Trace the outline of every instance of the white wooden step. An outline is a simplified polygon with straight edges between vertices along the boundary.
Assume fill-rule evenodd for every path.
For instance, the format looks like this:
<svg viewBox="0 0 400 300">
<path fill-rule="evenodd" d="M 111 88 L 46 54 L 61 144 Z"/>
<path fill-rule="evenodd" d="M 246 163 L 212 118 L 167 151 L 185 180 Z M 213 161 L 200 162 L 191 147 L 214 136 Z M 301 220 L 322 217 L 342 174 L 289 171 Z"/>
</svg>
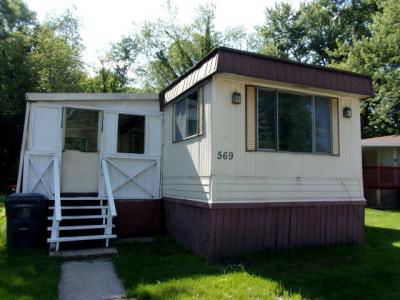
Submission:
<svg viewBox="0 0 400 300">
<path fill-rule="evenodd" d="M 78 201 L 82 201 L 93 200 L 97 201 L 101 200 L 105 200 L 107 199 L 102 199 L 98 197 L 61 197 L 61 200 L 76 201 L 74 200 Z"/>
<path fill-rule="evenodd" d="M 52 239 L 53 238 L 49 238 L 46 240 L 50 243 L 59 242 L 71 242 L 75 241 L 92 240 L 112 239 L 117 237 L 117 235 L 112 234 L 110 235 L 100 235 L 84 236 L 64 237 L 60 237 Z"/>
<path fill-rule="evenodd" d="M 84 219 L 102 219 L 107 218 L 107 215 L 84 215 L 82 216 L 64 216 L 63 215 L 62 220 L 67 220 Z M 48 216 L 48 220 L 53 220 L 53 216 L 49 217 Z"/>
<path fill-rule="evenodd" d="M 59 230 L 79 230 L 96 229 L 105 229 L 107 225 L 81 225 L 77 226 L 61 226 L 60 225 Z M 52 227 L 48 227 L 47 230 L 50 231 L 52 230 Z M 115 226 L 113 223 L 112 227 L 114 228 Z"/>
<path fill-rule="evenodd" d="M 64 209 L 66 210 L 83 209 L 104 209 L 109 208 L 106 206 L 61 206 L 61 209 L 64 210 Z M 54 209 L 54 206 L 50 206 L 49 209 Z"/>
</svg>

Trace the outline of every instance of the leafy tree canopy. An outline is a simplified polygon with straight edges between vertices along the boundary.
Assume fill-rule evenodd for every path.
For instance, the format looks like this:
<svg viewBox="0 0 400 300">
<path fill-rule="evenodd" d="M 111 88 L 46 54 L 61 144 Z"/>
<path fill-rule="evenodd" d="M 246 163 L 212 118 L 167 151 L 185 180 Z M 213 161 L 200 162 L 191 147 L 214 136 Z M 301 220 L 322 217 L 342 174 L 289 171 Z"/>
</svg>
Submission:
<svg viewBox="0 0 400 300">
<path fill-rule="evenodd" d="M 164 87 L 192 66 L 216 46 L 223 45 L 238 48 L 242 48 L 246 43 L 246 35 L 242 27 L 229 28 L 222 32 L 215 29 L 215 5 L 208 5 L 199 7 L 197 16 L 192 23 L 180 25 L 177 21 L 177 9 L 168 2 L 167 17 L 153 22 L 149 22 L 136 26 L 135 31 L 128 40 L 124 39 L 115 46 L 119 46 L 122 42 L 126 48 L 130 44 L 129 48 L 134 50 L 134 54 L 130 61 L 126 59 L 122 60 L 128 65 L 132 66 L 132 70 L 135 77 L 135 82 L 145 90 L 157 91 Z"/>
<path fill-rule="evenodd" d="M 400 2 L 396 0 L 379 1 L 379 12 L 373 16 L 373 21 L 369 26 L 370 35 L 364 36 L 360 39 L 356 40 L 352 45 L 348 43 L 341 43 L 337 50 L 331 53 L 333 60 L 333 66 L 349 70 L 371 75 L 373 80 L 376 97 L 367 99 L 362 102 L 361 111 L 363 136 L 367 137 L 379 135 L 383 135 L 399 133 L 400 125 L 400 16 Z"/>
<path fill-rule="evenodd" d="M 339 42 L 345 42 L 351 45 L 353 41 L 365 36 L 370 36 L 370 31 L 368 24 L 371 22 L 373 14 L 379 9 L 376 4 L 376 0 L 314 0 L 316 1 L 305 2 L 301 4 L 298 10 L 292 8 L 290 4 L 284 2 L 276 4 L 274 8 L 267 8 L 265 13 L 266 17 L 265 24 L 258 28 L 259 43 L 258 47 L 260 52 L 263 53 L 292 59 L 301 62 L 323 65 L 329 64 L 332 60 L 328 52 L 337 49 Z"/>
</svg>

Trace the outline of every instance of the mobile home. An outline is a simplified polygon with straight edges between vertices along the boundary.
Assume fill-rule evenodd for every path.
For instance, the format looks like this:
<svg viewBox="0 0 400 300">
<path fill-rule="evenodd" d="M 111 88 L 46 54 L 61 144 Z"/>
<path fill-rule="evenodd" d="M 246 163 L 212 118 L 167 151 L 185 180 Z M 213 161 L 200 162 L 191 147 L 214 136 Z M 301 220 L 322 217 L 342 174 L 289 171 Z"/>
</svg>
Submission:
<svg viewBox="0 0 400 300">
<path fill-rule="evenodd" d="M 359 107 L 360 99 L 373 95 L 371 79 L 367 76 L 294 62 L 227 48 L 216 48 L 157 95 L 79 95 L 73 94 L 57 95 L 34 94 L 28 95 L 29 124 L 27 132 L 22 177 L 22 190 L 46 193 L 57 203 L 69 200 L 77 193 L 103 200 L 104 225 L 110 224 L 102 237 L 128 236 L 167 233 L 198 254 L 211 260 L 257 251 L 289 248 L 299 246 L 330 245 L 342 243 L 362 243 L 364 235 L 364 210 L 365 202 L 363 190 Z M 48 239 L 52 243 L 60 241 L 60 217 L 54 214 L 53 238 Z M 57 172 L 60 177 L 60 192 L 57 188 Z M 64 212 L 63 206 L 59 204 L 59 211 Z M 115 228 L 111 228 L 113 215 Z"/>
<path fill-rule="evenodd" d="M 365 201 L 363 192 L 360 126 L 360 99 L 374 95 L 370 78 L 362 75 L 298 63 L 226 48 L 219 48 L 209 54 L 190 70 L 162 91 L 160 97 L 164 120 L 163 172 L 162 191 L 167 232 L 181 242 L 203 256 L 213 258 L 227 257 L 255 251 L 313 245 L 329 245 L 341 243 L 362 243 L 364 235 L 364 211 Z"/>
</svg>

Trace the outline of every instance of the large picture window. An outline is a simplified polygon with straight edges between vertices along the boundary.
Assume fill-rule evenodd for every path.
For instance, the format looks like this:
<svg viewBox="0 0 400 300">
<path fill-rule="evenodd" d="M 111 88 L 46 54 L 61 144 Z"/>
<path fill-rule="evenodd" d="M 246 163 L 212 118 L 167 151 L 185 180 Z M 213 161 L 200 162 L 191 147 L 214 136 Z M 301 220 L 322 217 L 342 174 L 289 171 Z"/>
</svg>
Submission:
<svg viewBox="0 0 400 300">
<path fill-rule="evenodd" d="M 118 116 L 118 142 L 117 151 L 120 153 L 129 153 L 142 154 L 144 153 L 145 137 L 145 116 L 134 115 L 120 114 Z"/>
<path fill-rule="evenodd" d="M 331 122 L 331 99 L 324 97 L 317 97 L 309 95 L 300 95 L 283 92 L 261 89 L 257 89 L 257 148 L 261 150 L 271 150 L 312 153 L 324 153 L 328 154 L 332 153 Z"/>
<path fill-rule="evenodd" d="M 195 91 L 184 98 L 180 100 L 174 104 L 174 117 L 175 121 L 174 132 L 174 141 L 181 141 L 190 137 L 195 136 L 199 134 L 199 114 L 198 95 L 198 91 Z"/>
</svg>

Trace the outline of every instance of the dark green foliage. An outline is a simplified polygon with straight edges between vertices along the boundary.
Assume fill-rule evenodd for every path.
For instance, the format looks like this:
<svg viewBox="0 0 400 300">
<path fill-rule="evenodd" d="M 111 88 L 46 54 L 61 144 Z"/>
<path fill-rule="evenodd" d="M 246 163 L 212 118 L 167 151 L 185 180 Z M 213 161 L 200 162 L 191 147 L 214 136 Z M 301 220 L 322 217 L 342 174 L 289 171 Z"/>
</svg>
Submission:
<svg viewBox="0 0 400 300">
<path fill-rule="evenodd" d="M 398 134 L 400 127 L 400 29 L 400 2 L 396 0 L 383 0 L 379 2 L 380 12 L 374 15 L 373 21 L 369 26 L 371 36 L 366 36 L 356 41 L 351 46 L 347 43 L 341 43 L 339 48 L 331 54 L 334 59 L 334 66 L 371 75 L 373 80 L 376 97 L 364 100 L 361 107 L 362 132 L 364 137 L 392 134 Z"/>
<path fill-rule="evenodd" d="M 293 9 L 290 4 L 283 2 L 275 5 L 275 7 L 266 9 L 266 19 L 265 24 L 258 29 L 259 35 L 259 50 L 263 53 L 290 58 L 302 62 L 324 65 L 330 64 L 331 60 L 329 52 L 335 50 L 340 42 L 344 42 L 351 44 L 356 40 L 364 36 L 370 36 L 370 31 L 367 25 L 371 22 L 373 14 L 377 12 L 378 8 L 374 0 L 315 0 L 301 4 L 298 10 Z"/>
</svg>

